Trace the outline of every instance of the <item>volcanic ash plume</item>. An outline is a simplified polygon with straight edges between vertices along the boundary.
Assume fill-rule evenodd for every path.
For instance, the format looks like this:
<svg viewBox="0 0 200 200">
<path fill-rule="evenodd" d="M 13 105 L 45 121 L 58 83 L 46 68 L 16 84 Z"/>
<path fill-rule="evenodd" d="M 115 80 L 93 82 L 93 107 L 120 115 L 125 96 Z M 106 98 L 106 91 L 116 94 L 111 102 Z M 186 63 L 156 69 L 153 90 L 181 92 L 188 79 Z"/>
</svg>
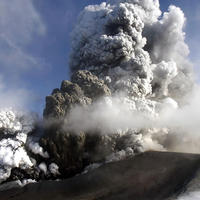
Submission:
<svg viewBox="0 0 200 200">
<path fill-rule="evenodd" d="M 179 7 L 170 6 L 168 12 L 161 13 L 158 0 L 115 0 L 97 5 L 90 5 L 82 11 L 72 34 L 72 49 L 70 57 L 71 81 L 63 81 L 59 89 L 54 89 L 51 95 L 46 97 L 46 107 L 44 111 L 44 117 L 46 121 L 45 133 L 41 140 L 41 145 L 50 153 L 50 160 L 55 161 L 63 173 L 68 174 L 79 172 L 85 165 L 97 162 L 118 160 L 150 149 L 159 150 L 191 151 L 198 152 L 196 148 L 189 150 L 190 146 L 194 144 L 193 135 L 187 134 L 193 131 L 197 133 L 199 129 L 198 120 L 191 121 L 193 115 L 199 116 L 199 112 L 194 108 L 198 106 L 198 98 L 193 98 L 194 85 L 192 67 L 187 57 L 189 53 L 188 46 L 184 43 L 185 34 L 183 30 L 185 23 L 185 16 Z M 194 95 L 198 96 L 199 92 Z"/>
<path fill-rule="evenodd" d="M 184 15 L 180 8 L 174 6 L 170 6 L 168 12 L 161 14 L 158 0 L 124 0 L 119 1 L 111 1 L 98 5 L 86 7 L 80 15 L 78 22 L 74 30 L 73 35 L 72 50 L 70 64 L 71 72 L 73 73 L 79 70 L 88 70 L 104 81 L 108 86 L 111 91 L 112 95 L 106 99 L 113 105 L 109 108 L 105 102 L 99 107 L 97 102 L 96 110 L 92 109 L 88 114 L 93 116 L 94 121 L 100 118 L 102 130 L 106 129 L 107 124 L 112 125 L 112 121 L 115 128 L 121 126 L 123 133 L 127 132 L 125 127 L 134 134 L 141 135 L 141 146 L 151 148 L 156 147 L 143 144 L 146 136 L 152 143 L 157 142 L 152 134 L 161 135 L 170 132 L 176 132 L 176 129 L 163 129 L 171 126 L 166 119 L 164 124 L 163 119 L 169 111 L 175 112 L 187 103 L 186 96 L 193 89 L 192 69 L 187 57 L 189 52 L 188 47 L 184 41 L 185 34 L 183 30 L 185 19 Z M 115 116 L 117 108 L 119 112 L 119 116 Z M 86 122 L 89 127 L 93 125 Z M 140 121 L 137 120 L 141 114 Z M 74 117 L 74 110 L 71 115 Z M 161 128 L 159 130 L 152 128 Z M 75 124 L 75 117 L 73 119 Z"/>
<path fill-rule="evenodd" d="M 81 14 L 77 25 L 73 33 L 72 49 L 70 66 L 72 72 L 79 70 L 88 70 L 104 80 L 109 82 L 109 86 L 114 93 L 123 91 L 131 98 L 141 98 L 150 99 L 154 97 L 156 100 L 168 97 L 172 98 L 177 101 L 191 88 L 191 68 L 187 56 L 189 52 L 187 45 L 184 42 L 184 35 L 183 28 L 185 21 L 183 12 L 178 8 L 174 6 L 169 6 L 169 12 L 163 14 L 162 18 L 160 17 L 161 13 L 158 1 L 149 0 L 149 1 L 142 0 L 140 1 L 124 1 L 116 2 L 114 5 L 111 0 L 110 4 L 103 3 L 100 5 L 86 7 Z"/>
<path fill-rule="evenodd" d="M 199 104 L 199 87 L 195 86 L 191 64 L 187 57 L 189 53 L 188 47 L 184 41 L 185 34 L 183 30 L 185 23 L 185 18 L 181 9 L 170 5 L 168 12 L 162 14 L 159 8 L 159 0 L 111 0 L 98 5 L 88 6 L 82 11 L 72 34 L 72 49 L 70 57 L 71 81 L 63 81 L 60 88 L 54 89 L 51 95 L 46 97 L 46 106 L 44 110 L 44 132 L 41 138 L 34 139 L 29 132 L 34 132 L 32 123 L 26 126 L 27 118 L 17 112 L 1 110 L 0 115 L 0 131 L 1 135 L 0 146 L 0 182 L 16 175 L 16 168 L 18 168 L 17 175 L 21 170 L 21 175 L 30 171 L 28 177 L 38 180 L 42 178 L 70 177 L 81 172 L 87 166 L 86 171 L 99 166 L 104 162 L 116 161 L 150 149 L 159 150 L 167 150 L 200 152 L 197 142 L 200 126 L 198 121 L 200 114 L 198 110 Z M 24 127 L 31 127 L 27 131 Z M 190 149 L 191 145 L 195 148 Z"/>
</svg>

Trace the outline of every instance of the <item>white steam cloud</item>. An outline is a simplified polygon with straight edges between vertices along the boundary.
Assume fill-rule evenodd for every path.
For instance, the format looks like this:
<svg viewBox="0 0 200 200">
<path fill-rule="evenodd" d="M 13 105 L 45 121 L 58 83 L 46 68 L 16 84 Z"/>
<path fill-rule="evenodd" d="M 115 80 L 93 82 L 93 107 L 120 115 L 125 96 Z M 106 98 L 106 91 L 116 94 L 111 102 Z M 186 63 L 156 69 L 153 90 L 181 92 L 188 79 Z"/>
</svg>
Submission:
<svg viewBox="0 0 200 200">
<path fill-rule="evenodd" d="M 12 168 L 17 167 L 24 169 L 31 167 L 33 164 L 30 159 L 24 147 L 25 143 L 27 139 L 27 134 L 32 128 L 33 124 L 33 120 L 31 117 L 23 115 L 14 111 L 6 109 L 2 110 L 0 110 L 0 132 L 1 136 L 0 145 L 0 183 L 5 180 L 10 176 L 11 170 Z"/>
</svg>

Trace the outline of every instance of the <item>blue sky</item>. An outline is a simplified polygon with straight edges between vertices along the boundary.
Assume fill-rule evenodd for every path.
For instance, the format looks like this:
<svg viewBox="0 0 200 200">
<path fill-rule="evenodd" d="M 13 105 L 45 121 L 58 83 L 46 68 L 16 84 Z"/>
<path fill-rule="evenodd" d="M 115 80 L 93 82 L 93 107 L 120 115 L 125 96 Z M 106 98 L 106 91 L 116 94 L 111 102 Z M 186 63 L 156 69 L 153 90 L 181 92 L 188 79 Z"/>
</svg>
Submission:
<svg viewBox="0 0 200 200">
<path fill-rule="evenodd" d="M 61 81 L 65 79 L 69 79 L 68 61 L 68 57 L 70 50 L 70 34 L 77 17 L 80 12 L 86 5 L 93 4 L 98 4 L 104 1 L 99 0 L 0 0 L 0 106 L 8 106 L 13 104 L 22 105 L 31 110 L 37 111 L 41 113 L 43 109 L 45 101 L 45 96 L 51 93 L 52 89 L 60 86 Z M 172 4 L 179 6 L 184 12 L 187 19 L 186 30 L 186 40 L 190 48 L 190 57 L 194 64 L 196 72 L 200 76 L 198 65 L 200 64 L 200 49 L 199 45 L 200 37 L 200 0 L 160 0 L 161 11 L 167 11 L 169 5 Z"/>
</svg>

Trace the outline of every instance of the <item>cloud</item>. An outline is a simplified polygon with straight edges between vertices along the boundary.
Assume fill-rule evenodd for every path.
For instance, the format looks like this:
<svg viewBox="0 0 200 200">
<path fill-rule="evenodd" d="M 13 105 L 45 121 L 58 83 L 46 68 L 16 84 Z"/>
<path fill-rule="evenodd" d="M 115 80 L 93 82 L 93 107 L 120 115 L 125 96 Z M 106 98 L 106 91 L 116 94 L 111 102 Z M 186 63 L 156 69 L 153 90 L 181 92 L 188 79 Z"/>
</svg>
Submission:
<svg viewBox="0 0 200 200">
<path fill-rule="evenodd" d="M 35 9 L 33 5 L 31 0 L 13 0 L 9 1 L 3 0 L 0 3 L 0 17 L 1 35 L 5 35 L 12 41 L 18 44 L 23 44 L 28 42 L 32 39 L 32 35 L 35 33 L 41 35 L 45 33 L 45 27 L 41 20 L 39 15 Z"/>
<path fill-rule="evenodd" d="M 1 68 L 5 68 L 8 70 L 15 68 L 22 70 L 32 67 L 37 63 L 37 59 L 30 55 L 27 51 L 26 47 L 33 39 L 36 34 L 41 36 L 45 34 L 45 26 L 41 20 L 39 15 L 33 6 L 32 1 L 30 0 L 14 0 L 10 1 L 2 0 L 0 3 L 0 60 Z"/>
<path fill-rule="evenodd" d="M 31 93 L 23 83 L 25 73 L 30 73 L 30 72 L 42 69 L 45 64 L 42 59 L 37 57 L 33 55 L 29 49 L 34 43 L 35 38 L 41 37 L 45 36 L 46 31 L 46 27 L 41 19 L 39 14 L 33 5 L 32 0 L 13 0 L 9 1 L 5 0 L 1 0 L 0 3 L 0 98 L 0 107 L 11 106 L 25 106 L 30 100 L 33 95 Z"/>
<path fill-rule="evenodd" d="M 72 51 L 70 59 L 70 65 L 72 73 L 78 70 L 89 70 L 105 81 L 110 80 L 108 85 L 111 90 L 112 94 L 123 93 L 124 95 L 123 99 L 129 102 L 130 108 L 122 103 L 114 104 L 110 107 L 104 105 L 95 104 L 89 112 L 79 108 L 75 108 L 69 115 L 68 124 L 64 127 L 69 127 L 76 131 L 82 130 L 87 131 L 95 130 L 95 127 L 100 128 L 103 133 L 113 133 L 118 132 L 112 129 L 122 129 L 125 134 L 129 133 L 126 129 L 139 129 L 135 132 L 130 133 L 134 136 L 141 134 L 140 145 L 146 147 L 144 141 L 157 142 L 162 138 L 161 144 L 167 149 L 179 151 L 183 150 L 182 146 L 185 146 L 186 151 L 199 152 L 199 148 L 190 148 L 198 135 L 200 127 L 198 121 L 200 114 L 198 110 L 199 106 L 199 89 L 195 85 L 192 65 L 188 57 L 189 53 L 189 48 L 185 42 L 185 34 L 184 30 L 186 19 L 182 10 L 175 6 L 171 5 L 167 11 L 160 15 L 159 2 L 156 0 L 118 0 L 114 1 L 110 0 L 111 4 L 103 3 L 99 5 L 91 6 L 86 7 L 81 13 L 72 35 Z M 166 134 L 167 142 L 163 140 L 163 132 Z"/>
</svg>

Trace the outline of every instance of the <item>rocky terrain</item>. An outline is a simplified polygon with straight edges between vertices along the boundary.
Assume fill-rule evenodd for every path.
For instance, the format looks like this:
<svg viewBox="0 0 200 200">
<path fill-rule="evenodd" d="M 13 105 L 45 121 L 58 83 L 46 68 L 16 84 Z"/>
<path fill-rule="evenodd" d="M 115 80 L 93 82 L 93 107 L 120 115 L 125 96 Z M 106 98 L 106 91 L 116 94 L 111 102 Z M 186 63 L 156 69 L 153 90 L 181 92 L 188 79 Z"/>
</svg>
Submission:
<svg viewBox="0 0 200 200">
<path fill-rule="evenodd" d="M 69 179 L 62 181 L 47 181 L 28 185 L 20 189 L 13 189 L 6 191 L 0 192 L 1 200 L 24 200 L 28 199 L 30 200 L 34 199 L 43 200 L 92 200 L 131 200 L 135 199 L 140 200 L 163 200 L 173 196 L 174 200 L 179 194 L 185 190 L 186 186 L 191 180 L 199 169 L 200 167 L 200 155 L 163 152 L 147 152 L 138 155 L 133 158 L 104 165 L 92 171 L 85 174 L 81 174 Z"/>
</svg>

